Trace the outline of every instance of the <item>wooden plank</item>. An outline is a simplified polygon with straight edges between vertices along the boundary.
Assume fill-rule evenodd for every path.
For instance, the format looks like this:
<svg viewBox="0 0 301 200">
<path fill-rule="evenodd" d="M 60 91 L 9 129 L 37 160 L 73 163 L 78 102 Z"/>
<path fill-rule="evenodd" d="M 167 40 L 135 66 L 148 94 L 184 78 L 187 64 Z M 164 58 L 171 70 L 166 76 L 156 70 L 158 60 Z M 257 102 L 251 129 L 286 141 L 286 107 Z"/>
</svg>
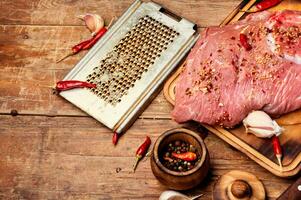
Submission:
<svg viewBox="0 0 301 200">
<path fill-rule="evenodd" d="M 15 141 L 16 143 L 21 142 L 30 146 L 39 142 L 40 141 L 34 141 L 33 136 L 37 138 L 43 137 L 44 142 L 43 146 L 44 150 L 57 153 L 64 152 L 68 154 L 80 155 L 83 154 L 93 156 L 114 156 L 118 157 L 123 156 L 132 156 L 135 149 L 144 138 L 146 134 L 152 135 L 153 143 L 159 135 L 170 128 L 182 127 L 172 120 L 162 120 L 140 119 L 135 122 L 133 126 L 125 135 L 120 138 L 120 143 L 115 149 L 111 144 L 112 132 L 91 118 L 87 117 L 50 117 L 28 116 L 21 116 L 13 117 L 0 115 L 0 121 L 2 125 L 0 130 L 2 134 L 1 135 L 0 146 L 5 146 L 10 144 L 10 140 L 13 139 L 19 138 L 19 141 Z M 205 138 L 208 150 L 219 149 L 219 151 L 214 151 L 214 153 L 210 156 L 215 159 L 223 159 L 223 158 L 227 152 L 225 159 L 246 159 L 246 156 L 233 149 L 229 150 L 229 145 L 221 141 L 211 137 Z M 130 144 L 126 143 L 131 140 Z M 106 148 L 105 152 L 101 151 Z M 90 142 L 96 142 L 93 144 Z"/>
<path fill-rule="evenodd" d="M 158 182 L 153 175 L 149 166 L 148 160 L 140 164 L 138 169 L 134 175 L 129 167 L 124 166 L 132 166 L 132 158 L 126 157 L 93 157 L 73 155 L 55 154 L 51 154 L 45 153 L 41 159 L 39 154 L 32 154 L 26 164 L 21 162 L 11 161 L 0 162 L 4 170 L 9 170 L 14 173 L 1 174 L 1 179 L 5 181 L 11 181 L 9 186 L 1 184 L 2 192 L 1 190 L 0 195 L 7 195 L 6 198 L 18 193 L 25 194 L 31 194 L 22 198 L 29 199 L 34 195 L 38 197 L 37 199 L 43 199 L 40 195 L 44 192 L 48 194 L 55 193 L 59 196 L 60 192 L 65 193 L 69 197 L 73 194 L 86 196 L 95 195 L 99 198 L 107 197 L 112 198 L 129 199 L 146 197 L 144 199 L 157 199 L 161 192 L 168 189 Z M 205 199 L 211 199 L 211 191 L 214 184 L 219 177 L 229 171 L 229 169 L 238 169 L 250 172 L 249 168 L 253 165 L 245 162 L 237 161 L 234 167 L 233 163 L 221 162 L 213 162 L 215 167 L 210 170 L 215 173 L 206 178 L 206 183 L 202 184 L 192 191 L 186 192 L 189 194 L 205 193 Z M 261 179 L 265 186 L 269 197 L 276 198 L 287 188 L 292 181 L 291 180 L 279 181 L 274 181 Z M 257 172 L 257 176 L 266 173 L 264 172 Z M 116 172 L 116 168 L 121 168 L 122 171 Z"/>
<path fill-rule="evenodd" d="M 69 48 L 77 42 L 89 37 L 89 32 L 83 27 L 63 27 L 55 26 L 51 27 L 45 26 L 6 26 L 0 26 L 0 57 L 1 61 L 0 66 L 0 113 L 8 114 L 12 109 L 16 109 L 21 114 L 26 114 L 49 115 L 53 116 L 60 115 L 68 115 L 85 116 L 87 115 L 77 108 L 60 97 L 53 95 L 49 86 L 53 86 L 56 82 L 64 77 L 80 59 L 86 52 L 81 53 L 72 57 L 64 62 L 58 64 L 54 63 L 57 59 L 68 53 Z M 170 110 L 171 106 L 165 100 L 161 94 L 152 104 L 142 116 L 142 118 L 170 118 Z"/>
<path fill-rule="evenodd" d="M 42 0 L 25 1 L 19 0 L 15 1 L 3 0 L 0 4 L 2 8 L 0 14 L 0 24 L 11 24 L 52 25 L 74 25 L 78 26 L 84 24 L 75 17 L 85 13 L 96 13 L 104 17 L 108 21 L 115 16 L 119 16 L 129 7 L 133 0 L 119 0 L 111 1 L 107 0 L 99 1 L 95 0 L 85 1 L 72 1 Z M 176 0 L 172 1 L 168 0 L 156 0 L 156 2 L 163 5 L 177 14 L 186 18 L 198 24 L 203 27 L 218 25 L 227 15 L 231 11 L 239 4 L 240 0 L 234 0 L 230 1 L 226 0 L 213 1 L 207 0 L 196 0 L 188 1 Z"/>
<path fill-rule="evenodd" d="M 160 193 L 167 188 L 160 184 L 152 175 L 149 164 L 149 160 L 143 161 L 139 166 L 135 174 L 131 173 L 133 155 L 138 145 L 143 141 L 146 134 L 150 134 L 153 141 L 157 138 L 160 133 L 168 129 L 180 126 L 170 120 L 171 106 L 167 103 L 162 94 L 157 97 L 127 133 L 120 140 L 119 144 L 115 148 L 111 144 L 111 131 L 62 99 L 52 95 L 46 86 L 51 85 L 62 78 L 85 53 L 80 54 L 56 66 L 55 60 L 65 54 L 69 47 L 79 41 L 89 37 L 89 33 L 75 16 L 88 12 L 98 13 L 105 17 L 107 23 L 113 15 L 119 16 L 133 1 L 127 0 L 110 1 L 106 0 L 100 1 L 95 0 L 85 1 L 52 1 L 40 0 L 26 1 L 22 0 L 12 1 L 5 0 L 0 2 L 0 24 L 5 25 L 0 27 L 0 124 L 0 199 L 142 199 L 157 199 Z M 272 200 L 279 196 L 289 185 L 294 180 L 282 180 L 272 175 L 239 152 L 229 146 L 213 135 L 209 135 L 205 140 L 211 156 L 211 172 L 205 182 L 195 189 L 185 193 L 190 194 L 204 193 L 203 199 L 211 199 L 211 192 L 214 182 L 223 174 L 232 169 L 239 169 L 249 171 L 260 177 L 267 188 L 268 195 Z M 239 0 L 230 1 L 226 0 L 211 1 L 207 0 L 177 1 L 157 0 L 175 12 L 197 23 L 202 27 L 216 25 L 238 4 Z M 13 117 L 7 115 L 11 109 L 17 109 L 21 114 L 58 116 L 78 116 L 70 117 L 21 116 Z M 122 168 L 117 174 L 116 168 Z M 156 120 L 157 117 L 166 120 Z"/>
<path fill-rule="evenodd" d="M 299 188 L 301 184 L 301 177 L 299 177 L 297 181 L 291 185 L 289 187 L 285 192 L 281 194 L 281 196 L 276 200 L 288 200 L 286 199 L 296 200 L 301 199 L 301 193 Z"/>
<path fill-rule="evenodd" d="M 1 115 L 0 120 L 1 124 L 0 131 L 0 197 L 4 198 L 13 197 L 17 199 L 42 199 L 46 198 L 55 199 L 94 199 L 98 198 L 107 199 L 115 198 L 126 199 L 142 198 L 147 199 L 157 199 L 160 193 L 166 188 L 157 181 L 152 174 L 149 163 L 149 159 L 141 162 L 135 174 L 131 173 L 135 150 L 144 139 L 146 134 L 150 135 L 153 142 L 164 131 L 170 128 L 179 127 L 176 123 L 169 120 L 161 120 L 139 119 L 127 133 L 121 139 L 115 148 L 111 143 L 111 135 L 110 131 L 90 118 L 86 117 L 54 117 L 20 116 L 14 117 Z M 281 179 L 272 175 L 241 153 L 231 148 L 216 136 L 209 134 L 205 141 L 211 156 L 211 168 L 210 173 L 204 183 L 199 186 L 194 190 L 186 192 L 190 194 L 205 193 L 204 199 L 211 199 L 211 190 L 218 177 L 230 170 L 237 169 L 251 172 L 260 178 L 266 187 L 268 196 L 273 199 L 279 196 L 293 181 Z M 119 167 L 122 170 L 117 173 Z"/>
</svg>

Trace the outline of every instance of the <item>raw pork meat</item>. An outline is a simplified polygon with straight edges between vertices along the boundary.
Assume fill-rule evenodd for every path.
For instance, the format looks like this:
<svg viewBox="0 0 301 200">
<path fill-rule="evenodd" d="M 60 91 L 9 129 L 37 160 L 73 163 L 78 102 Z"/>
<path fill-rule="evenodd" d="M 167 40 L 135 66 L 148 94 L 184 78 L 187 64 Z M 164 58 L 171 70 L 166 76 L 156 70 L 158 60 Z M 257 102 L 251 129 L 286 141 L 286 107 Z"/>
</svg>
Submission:
<svg viewBox="0 0 301 200">
<path fill-rule="evenodd" d="M 245 19 L 234 24 L 221 27 L 212 27 L 208 28 L 202 33 L 201 37 L 192 50 L 187 59 L 186 65 L 182 72 L 176 85 L 176 98 L 175 107 L 172 113 L 173 118 L 178 122 L 183 122 L 191 120 L 212 125 L 221 125 L 225 127 L 232 127 L 239 123 L 253 110 L 262 110 L 274 117 L 297 109 L 301 107 L 301 12 L 285 10 L 287 11 L 269 12 L 263 12 L 250 15 Z M 248 51 L 242 45 L 239 38 L 241 32 L 245 34 L 252 49 Z"/>
</svg>

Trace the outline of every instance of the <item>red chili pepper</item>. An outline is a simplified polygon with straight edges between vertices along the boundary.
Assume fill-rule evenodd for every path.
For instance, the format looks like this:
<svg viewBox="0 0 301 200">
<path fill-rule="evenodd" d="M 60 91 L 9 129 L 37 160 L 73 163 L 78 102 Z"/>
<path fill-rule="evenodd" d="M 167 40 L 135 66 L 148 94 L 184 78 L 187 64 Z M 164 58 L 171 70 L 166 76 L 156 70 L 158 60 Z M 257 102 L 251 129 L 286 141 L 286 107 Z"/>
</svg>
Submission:
<svg viewBox="0 0 301 200">
<path fill-rule="evenodd" d="M 139 147 L 136 152 L 136 161 L 133 167 L 133 170 L 134 172 L 139 162 L 144 155 L 145 157 L 145 153 L 146 154 L 149 147 L 150 147 L 151 141 L 149 137 L 147 135 L 146 138 L 144 142 L 145 143 L 142 143 Z"/>
<path fill-rule="evenodd" d="M 274 153 L 279 163 L 280 167 L 282 167 L 282 163 L 281 161 L 282 157 L 282 153 L 281 146 L 279 140 L 280 139 L 276 136 L 274 136 L 272 137 L 273 147 Z"/>
<path fill-rule="evenodd" d="M 112 138 L 112 142 L 115 146 L 117 144 L 119 137 L 119 136 L 115 131 Z"/>
<path fill-rule="evenodd" d="M 245 51 L 249 51 L 253 48 L 252 47 L 248 42 L 248 39 L 246 35 L 247 34 L 242 33 L 241 32 L 239 36 L 241 45 L 247 50 Z"/>
<path fill-rule="evenodd" d="M 255 5 L 255 9 L 247 10 L 239 10 L 242 12 L 253 13 L 262 11 L 273 7 L 280 3 L 283 0 L 262 0 L 262 1 Z"/>
<path fill-rule="evenodd" d="M 93 84 L 88 82 L 73 80 L 68 80 L 64 81 L 61 81 L 57 82 L 56 86 L 56 90 L 59 91 L 63 91 L 72 89 L 77 88 L 96 88 L 96 84 Z"/>
<path fill-rule="evenodd" d="M 107 28 L 103 27 L 103 28 L 99 30 L 97 34 L 86 44 L 83 46 L 83 49 L 86 50 L 91 48 L 107 31 Z"/>
<path fill-rule="evenodd" d="M 193 161 L 197 159 L 197 155 L 195 153 L 191 152 L 187 152 L 178 154 L 174 152 L 172 152 L 172 156 L 179 159 L 186 161 Z"/>
<path fill-rule="evenodd" d="M 256 12 L 262 11 L 270 8 L 275 6 L 281 2 L 283 0 L 262 0 L 260 3 L 256 4 L 256 8 L 257 8 Z"/>
<path fill-rule="evenodd" d="M 58 63 L 64 60 L 68 57 L 74 55 L 78 53 L 82 50 L 83 50 L 83 47 L 89 43 L 92 39 L 93 38 L 86 40 L 76 45 L 71 48 L 72 52 L 65 56 L 56 62 Z"/>
<path fill-rule="evenodd" d="M 100 29 L 98 33 L 93 37 L 78 44 L 72 47 L 72 52 L 67 55 L 56 62 L 58 63 L 62 61 L 68 57 L 74 55 L 78 53 L 82 50 L 87 50 L 91 48 L 106 32 L 107 30 L 107 28 L 103 27 L 105 28 Z"/>
<path fill-rule="evenodd" d="M 86 40 L 72 47 L 72 55 L 74 55 L 81 51 L 82 49 L 83 51 L 83 47 L 89 43 L 92 39 L 93 38 Z"/>
</svg>

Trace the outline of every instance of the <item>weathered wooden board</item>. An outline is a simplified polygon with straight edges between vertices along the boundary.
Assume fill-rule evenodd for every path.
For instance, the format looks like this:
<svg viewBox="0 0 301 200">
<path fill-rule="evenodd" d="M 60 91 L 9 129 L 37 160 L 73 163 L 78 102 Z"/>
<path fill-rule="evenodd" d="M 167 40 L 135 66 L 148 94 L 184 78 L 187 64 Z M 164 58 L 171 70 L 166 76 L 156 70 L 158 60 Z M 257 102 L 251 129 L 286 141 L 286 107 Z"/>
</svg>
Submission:
<svg viewBox="0 0 301 200">
<path fill-rule="evenodd" d="M 301 177 L 299 177 L 296 182 L 295 182 L 283 193 L 281 195 L 277 200 L 286 200 L 288 199 L 293 200 L 297 200 L 301 199 L 301 193 L 299 188 L 297 187 L 300 187 L 301 183 Z"/>
<path fill-rule="evenodd" d="M 16 24 L 14 25 L 0 25 L 0 72 L 1 76 L 0 97 L 0 113 L 8 114 L 13 109 L 17 110 L 20 114 L 57 115 L 70 115 L 85 116 L 87 115 L 64 100 L 53 96 L 48 87 L 54 85 L 56 81 L 62 79 L 73 66 L 78 62 L 85 52 L 78 54 L 59 64 L 54 63 L 56 60 L 67 54 L 71 46 L 84 39 L 91 36 L 81 21 L 76 18 L 77 15 L 87 12 L 101 13 L 108 22 L 113 15 L 118 16 L 130 5 L 131 1 L 106 1 L 102 2 L 96 1 L 83 2 L 77 1 L 67 2 L 45 1 L 18 1 L 14 2 L 8 1 L 2 1 L 1 6 L 4 12 L 0 12 L 0 20 L 1 24 Z M 231 9 L 237 5 L 239 1 L 221 1 L 217 2 L 199 1 L 184 2 L 166 1 L 162 0 L 158 2 L 193 21 L 203 20 L 199 22 L 202 26 L 211 25 L 216 25 L 228 13 L 220 10 Z M 171 106 L 163 100 L 163 96 L 159 94 L 159 98 L 157 98 L 141 117 L 164 118 L 170 118 L 170 110 Z M 208 18 L 208 14 L 215 16 L 219 13 L 218 17 Z M 200 10 L 206 10 L 206 14 Z"/>
<path fill-rule="evenodd" d="M 120 16 L 129 6 L 134 0 L 116 0 L 112 1 L 108 0 L 98 1 L 99 0 L 80 1 L 76 0 L 72 1 L 48 0 L 16 1 L 2 0 L 0 4 L 2 8 L 0 14 L 0 22 L 3 24 L 16 24 L 53 25 L 76 26 L 84 24 L 75 17 L 87 12 L 92 13 L 96 13 L 104 17 L 108 21 L 115 16 Z M 203 0 L 193 0 L 189 1 L 177 0 L 156 0 L 155 2 L 163 5 L 177 14 L 186 18 L 203 27 L 215 25 L 218 25 L 222 19 L 226 17 L 229 11 L 239 4 L 240 0 L 217 0 L 213 1 Z"/>
<path fill-rule="evenodd" d="M 260 165 L 267 169 L 271 172 L 278 176 L 285 177 L 293 176 L 299 173 L 301 169 L 301 135 L 299 134 L 301 129 L 301 109 L 283 116 L 276 121 L 285 129 L 279 137 L 284 156 L 282 162 L 283 168 L 280 167 L 273 151 L 273 147 L 271 143 L 271 140 L 258 138 L 251 134 L 246 134 L 243 126 L 242 125 L 237 128 L 231 129 L 225 129 L 218 126 L 213 126 L 203 125 L 208 129 L 222 139 L 246 154 Z M 180 75 L 181 71 L 185 66 L 181 66 L 173 76 L 166 82 L 164 89 L 164 93 L 167 99 L 170 103 L 174 104 L 175 100 L 175 88 L 177 79 Z M 276 10 L 290 9 L 294 8 L 301 11 L 301 7 L 297 0 L 287 0 L 282 2 L 273 9 Z M 236 15 L 232 15 L 225 20 L 222 25 L 234 22 L 238 20 L 242 17 L 244 17 L 242 12 L 237 12 L 240 10 L 236 10 Z M 252 0 L 244 7 L 239 8 L 245 10 L 249 10 L 256 1 L 257 0 Z"/>
<path fill-rule="evenodd" d="M 28 114 L 49 115 L 53 116 L 60 115 L 68 115 L 85 116 L 87 115 L 68 102 L 57 96 L 52 94 L 50 86 L 54 86 L 56 82 L 64 77 L 80 59 L 86 52 L 82 52 L 59 64 L 55 63 L 57 59 L 67 54 L 71 46 L 89 36 L 89 32 L 84 27 L 36 26 L 24 26 L 6 25 L 0 27 L 0 95 L 0 113 L 4 113 L 8 114 L 12 109 L 16 109 L 21 114 Z M 141 117 L 164 118 L 170 118 L 170 106 L 164 99 L 162 94 L 158 97 Z"/>
<path fill-rule="evenodd" d="M 54 62 L 66 53 L 69 48 L 77 42 L 90 36 L 83 23 L 74 16 L 88 12 L 98 13 L 103 16 L 107 23 L 114 16 L 118 16 L 131 4 L 133 0 L 118 0 L 114 1 L 102 0 L 72 0 L 66 1 L 48 0 L 35 0 L 31 1 L 21 0 L 10 1 L 2 0 L 0 4 L 0 137 L 0 199 L 154 199 L 158 199 L 159 194 L 166 188 L 153 177 L 148 160 L 141 162 L 135 174 L 131 173 L 134 152 L 139 144 L 143 141 L 146 134 L 150 135 L 153 142 L 162 131 L 180 126 L 170 120 L 170 112 L 172 107 L 164 98 L 162 94 L 157 97 L 136 122 L 130 130 L 120 139 L 119 143 L 115 148 L 111 143 L 112 132 L 61 98 L 52 95 L 46 86 L 51 85 L 62 78 L 85 53 L 77 55 L 58 65 Z M 202 199 L 211 199 L 213 185 L 217 178 L 230 170 L 237 169 L 245 170 L 255 174 L 262 180 L 266 187 L 268 196 L 273 199 L 279 196 L 293 181 L 280 179 L 272 175 L 245 156 L 215 136 L 209 134 L 205 141 L 211 155 L 211 169 L 210 174 L 205 182 L 193 190 L 185 192 L 191 195 L 201 193 L 205 194 Z M 215 1 L 207 0 L 193 0 L 189 1 L 177 0 L 156 0 L 176 13 L 190 19 L 201 27 L 217 25 L 241 0 L 219 0 Z M 14 108 L 23 114 L 13 118 L 7 114 Z"/>
<path fill-rule="evenodd" d="M 144 139 L 147 133 L 153 141 L 164 131 L 170 128 L 179 127 L 176 123 L 170 120 L 159 120 L 139 119 L 131 129 L 120 139 L 119 143 L 115 148 L 111 143 L 111 135 L 110 131 L 92 119 L 87 117 L 55 117 L 19 116 L 15 117 L 7 116 L 0 116 L 0 160 L 0 197 L 5 199 L 9 197 L 29 199 L 60 199 L 65 198 L 91 199 L 98 198 L 104 199 L 119 198 L 138 198 L 157 199 L 160 193 L 166 188 L 158 182 L 152 174 L 148 160 L 141 162 L 135 174 L 131 172 L 136 148 Z M 205 182 L 194 190 L 188 192 L 189 194 L 204 193 L 204 199 L 211 199 L 211 190 L 218 177 L 230 170 L 237 169 L 248 171 L 257 175 L 264 183 L 269 196 L 274 198 L 279 196 L 294 180 L 283 180 L 272 175 L 242 154 L 231 148 L 216 136 L 209 134 L 205 141 L 211 156 L 211 172 Z"/>
</svg>

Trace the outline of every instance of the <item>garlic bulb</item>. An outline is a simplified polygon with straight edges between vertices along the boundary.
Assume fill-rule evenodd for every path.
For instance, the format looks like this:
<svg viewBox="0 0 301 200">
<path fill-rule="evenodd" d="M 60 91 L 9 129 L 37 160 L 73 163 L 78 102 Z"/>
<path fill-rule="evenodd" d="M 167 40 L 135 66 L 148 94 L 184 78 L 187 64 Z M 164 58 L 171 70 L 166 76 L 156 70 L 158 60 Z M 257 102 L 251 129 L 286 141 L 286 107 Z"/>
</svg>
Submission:
<svg viewBox="0 0 301 200">
<path fill-rule="evenodd" d="M 160 195 L 159 200 L 194 200 L 202 196 L 203 194 L 198 195 L 193 197 L 188 197 L 188 196 L 178 192 L 170 190 L 166 190 L 168 191 L 165 191 Z"/>
<path fill-rule="evenodd" d="M 246 129 L 247 134 L 248 133 L 252 133 L 258 137 L 265 138 L 269 138 L 275 135 L 277 136 L 281 134 L 282 130 L 282 128 L 278 125 L 276 121 L 272 120 L 269 115 L 262 111 L 254 111 L 250 113 L 249 113 L 247 117 L 243 120 L 243 123 Z"/>
<path fill-rule="evenodd" d="M 78 16 L 78 18 L 82 19 L 85 23 L 88 29 L 92 32 L 92 36 L 94 36 L 100 29 L 104 27 L 104 22 L 103 18 L 96 14 L 92 14 L 86 13 L 88 14 Z"/>
</svg>

